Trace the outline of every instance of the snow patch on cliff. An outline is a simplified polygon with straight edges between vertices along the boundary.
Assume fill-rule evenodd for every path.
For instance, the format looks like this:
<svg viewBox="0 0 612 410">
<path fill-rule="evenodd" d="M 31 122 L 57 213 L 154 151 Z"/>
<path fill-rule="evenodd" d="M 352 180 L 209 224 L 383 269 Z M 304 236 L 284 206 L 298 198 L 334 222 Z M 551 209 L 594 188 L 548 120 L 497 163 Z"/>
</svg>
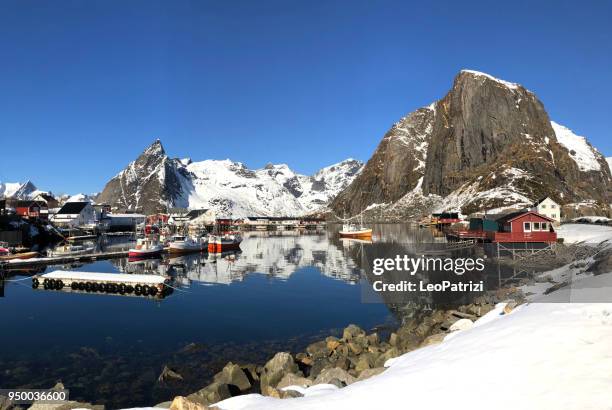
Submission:
<svg viewBox="0 0 612 410">
<path fill-rule="evenodd" d="M 579 167 L 581 171 L 601 171 L 601 166 L 598 158 L 602 156 L 596 149 L 589 144 L 585 137 L 576 135 L 569 129 L 553 121 L 550 121 L 558 141 L 562 145 L 569 151 L 570 156 L 576 163 Z"/>
</svg>

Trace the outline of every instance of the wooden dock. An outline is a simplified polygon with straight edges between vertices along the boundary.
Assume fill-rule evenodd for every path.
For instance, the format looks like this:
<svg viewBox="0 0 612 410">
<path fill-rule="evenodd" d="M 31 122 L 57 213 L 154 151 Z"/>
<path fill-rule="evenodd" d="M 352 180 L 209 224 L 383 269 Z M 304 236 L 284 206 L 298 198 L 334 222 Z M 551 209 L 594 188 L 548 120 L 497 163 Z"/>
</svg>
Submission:
<svg viewBox="0 0 612 410">
<path fill-rule="evenodd" d="M 128 256 L 128 250 L 123 251 L 103 252 L 88 254 L 72 255 L 68 255 L 49 257 L 39 257 L 27 259 L 16 259 L 5 261 L 3 265 L 0 265 L 3 269 L 9 269 L 13 267 L 38 266 L 45 265 L 57 265 L 78 262 L 94 262 L 98 260 L 102 260 L 126 257 Z"/>
</svg>

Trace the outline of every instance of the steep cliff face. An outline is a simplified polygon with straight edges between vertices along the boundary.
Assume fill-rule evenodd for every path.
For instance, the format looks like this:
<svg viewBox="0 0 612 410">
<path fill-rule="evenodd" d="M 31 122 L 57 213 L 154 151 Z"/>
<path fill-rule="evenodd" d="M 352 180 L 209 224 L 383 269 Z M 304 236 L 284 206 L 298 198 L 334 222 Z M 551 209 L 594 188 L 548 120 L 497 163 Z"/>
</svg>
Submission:
<svg viewBox="0 0 612 410">
<path fill-rule="evenodd" d="M 360 212 L 366 207 L 373 204 L 390 204 L 400 199 L 419 184 L 425 173 L 429 142 L 436 110 L 433 105 L 429 107 L 419 109 L 400 120 L 388 131 L 361 173 L 354 180 L 349 187 L 340 193 L 335 199 L 332 206 L 334 210 L 353 215 Z"/>
<path fill-rule="evenodd" d="M 575 135 L 569 130 L 550 121 L 543 105 L 534 94 L 520 85 L 500 80 L 483 73 L 465 70 L 457 75 L 451 89 L 446 96 L 429 107 L 420 109 L 404 118 L 387 133 L 360 175 L 332 204 L 334 211 L 353 215 L 368 207 L 384 203 L 387 208 L 397 208 L 397 204 L 420 209 L 425 202 L 432 209 L 460 209 L 466 213 L 484 209 L 526 205 L 543 196 L 550 196 L 562 203 L 594 200 L 606 206 L 609 202 L 612 178 L 604 157 L 583 138 Z M 401 128 L 406 129 L 402 139 L 399 134 Z M 424 160 L 424 166 L 414 166 Z"/>
</svg>

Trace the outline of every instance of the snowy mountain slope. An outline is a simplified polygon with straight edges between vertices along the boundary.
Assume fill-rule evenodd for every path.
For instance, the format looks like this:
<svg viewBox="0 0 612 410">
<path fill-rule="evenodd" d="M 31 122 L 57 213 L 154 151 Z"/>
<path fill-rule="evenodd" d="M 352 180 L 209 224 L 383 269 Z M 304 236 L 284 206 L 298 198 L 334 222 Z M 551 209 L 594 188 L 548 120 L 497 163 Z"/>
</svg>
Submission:
<svg viewBox="0 0 612 410">
<path fill-rule="evenodd" d="M 564 146 L 569 151 L 570 155 L 580 168 L 581 171 L 601 171 L 601 166 L 598 160 L 604 156 L 601 153 L 589 144 L 585 137 L 579 136 L 575 134 L 569 129 L 553 121 L 550 121 L 558 142 Z"/>
<path fill-rule="evenodd" d="M 22 183 L 8 183 L 10 182 L 4 183 L 0 182 L 0 198 L 12 198 L 22 185 Z"/>
<path fill-rule="evenodd" d="M 4 183 L 0 182 L 0 198 L 28 199 L 39 192 L 36 187 L 32 182 L 28 180 L 24 183 Z"/>
<path fill-rule="evenodd" d="M 605 158 L 607 163 L 608 163 L 608 167 L 612 170 L 612 157 L 607 157 Z"/>
<path fill-rule="evenodd" d="M 237 217 L 254 216 L 294 216 L 306 214 L 326 205 L 334 196 L 348 185 L 361 169 L 362 165 L 359 161 L 349 160 L 324 168 L 312 176 L 297 174 L 285 164 L 268 164 L 263 169 L 251 170 L 242 163 L 229 160 L 207 160 L 194 162 L 189 159 L 172 159 L 167 156 L 160 141 L 156 141 L 106 185 L 103 191 L 97 198 L 97 202 L 105 202 L 122 209 L 140 209 L 145 212 L 152 212 L 173 207 L 196 208 L 214 208 L 219 216 Z"/>
</svg>

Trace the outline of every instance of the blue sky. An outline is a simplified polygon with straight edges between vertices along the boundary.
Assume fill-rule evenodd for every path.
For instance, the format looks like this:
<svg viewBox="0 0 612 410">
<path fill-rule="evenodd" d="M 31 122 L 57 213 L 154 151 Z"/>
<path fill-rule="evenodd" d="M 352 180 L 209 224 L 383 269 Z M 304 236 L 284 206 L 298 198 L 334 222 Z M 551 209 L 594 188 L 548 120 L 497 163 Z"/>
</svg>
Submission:
<svg viewBox="0 0 612 410">
<path fill-rule="evenodd" d="M 96 191 L 156 138 L 161 139 L 169 155 L 197 160 L 232 158 L 256 169 L 269 162 L 286 163 L 299 172 L 308 173 L 348 157 L 367 160 L 387 129 L 400 117 L 443 96 L 462 67 L 478 70 L 521 84 L 538 94 L 553 119 L 584 135 L 606 155 L 612 155 L 609 122 L 612 87 L 612 2 L 564 1 L 512 2 L 497 6 L 490 2 L 327 1 L 155 1 L 151 0 L 57 1 L 0 0 L 0 181 L 32 180 L 39 188 L 68 193 Z"/>
</svg>

